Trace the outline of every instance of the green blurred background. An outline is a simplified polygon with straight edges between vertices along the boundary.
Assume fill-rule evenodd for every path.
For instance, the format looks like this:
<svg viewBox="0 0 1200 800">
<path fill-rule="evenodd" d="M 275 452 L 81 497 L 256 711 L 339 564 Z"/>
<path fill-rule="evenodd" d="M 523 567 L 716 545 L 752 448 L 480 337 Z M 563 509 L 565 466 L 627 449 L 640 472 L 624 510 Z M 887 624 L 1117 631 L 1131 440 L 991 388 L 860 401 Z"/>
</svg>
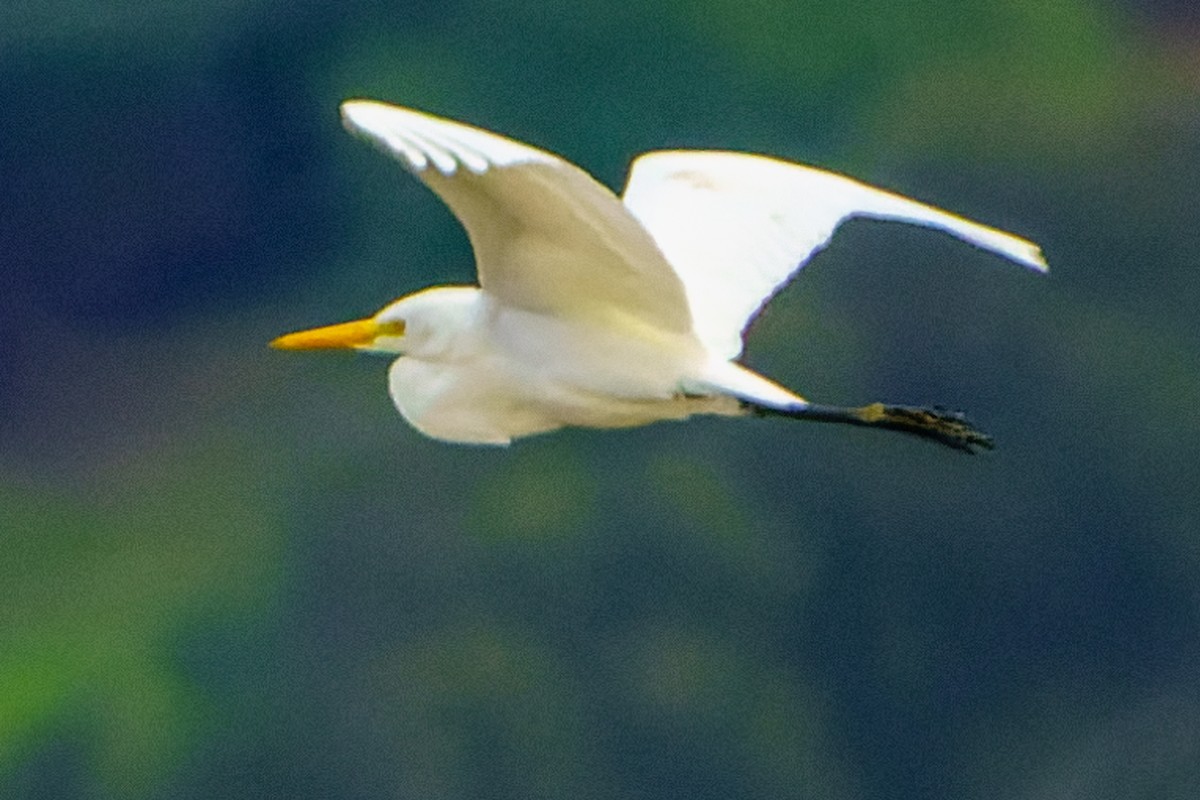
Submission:
<svg viewBox="0 0 1200 800">
<path fill-rule="evenodd" d="M 1200 796 L 1200 216 L 1200 11 L 1191 3 L 1079 0 L 687 0 L 545 4 L 522 0 L 221 0 L 8 0 L 0 11 L 0 798 L 1179 798 Z M 422 285 L 473 278 L 469 247 L 450 214 L 396 165 L 340 130 L 335 107 L 348 96 L 374 97 L 471 121 L 560 152 L 616 187 L 636 152 L 684 146 L 753 150 L 832 167 L 1038 240 L 1054 270 L 1041 278 L 933 232 L 873 222 L 850 223 L 754 327 L 748 362 L 818 401 L 933 403 L 966 408 L 1001 446 L 975 459 L 901 436 L 774 421 L 701 420 L 618 432 L 568 431 L 493 451 L 425 441 L 392 410 L 381 359 L 272 353 L 264 344 L 279 332 L 361 316 Z"/>
</svg>

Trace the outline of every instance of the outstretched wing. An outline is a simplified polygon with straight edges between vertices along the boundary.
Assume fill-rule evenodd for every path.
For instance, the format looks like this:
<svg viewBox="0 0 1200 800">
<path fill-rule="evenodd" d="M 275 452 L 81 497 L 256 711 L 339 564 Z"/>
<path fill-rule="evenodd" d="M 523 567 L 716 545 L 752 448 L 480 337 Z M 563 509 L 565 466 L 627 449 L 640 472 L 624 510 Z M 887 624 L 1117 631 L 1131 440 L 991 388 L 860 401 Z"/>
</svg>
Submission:
<svg viewBox="0 0 1200 800">
<path fill-rule="evenodd" d="M 624 196 L 625 205 L 649 231 L 685 285 L 697 335 L 713 352 L 730 359 L 742 352 L 742 330 L 766 301 L 828 242 L 837 226 L 849 217 L 864 216 L 901 221 L 942 229 L 968 242 L 1038 270 L 1047 269 L 1038 247 L 1026 240 L 836 174 L 806 166 L 743 153 L 692 151 L 664 151 L 644 154 L 633 163 Z"/>
<path fill-rule="evenodd" d="M 614 194 L 577 167 L 551 154 L 483 130 L 419 112 L 372 101 L 354 100 L 341 105 L 345 126 L 382 147 L 440 196 L 462 223 L 474 248 L 480 285 L 489 294 L 507 304 L 527 310 L 562 315 L 609 317 L 615 312 L 664 330 L 686 332 L 692 327 L 684 287 L 647 232 Z"/>
</svg>

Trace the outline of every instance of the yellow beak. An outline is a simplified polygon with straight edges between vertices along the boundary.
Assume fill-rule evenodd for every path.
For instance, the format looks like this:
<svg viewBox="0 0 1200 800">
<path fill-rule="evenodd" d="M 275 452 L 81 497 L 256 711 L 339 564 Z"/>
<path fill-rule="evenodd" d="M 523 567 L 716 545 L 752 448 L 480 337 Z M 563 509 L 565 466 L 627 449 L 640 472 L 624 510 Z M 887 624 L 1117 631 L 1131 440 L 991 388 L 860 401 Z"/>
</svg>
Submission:
<svg viewBox="0 0 1200 800">
<path fill-rule="evenodd" d="M 378 336 L 384 333 L 387 326 L 381 326 L 372 317 L 283 335 L 270 342 L 270 346 L 277 349 L 290 350 L 330 349 L 365 347 L 371 345 Z"/>
</svg>

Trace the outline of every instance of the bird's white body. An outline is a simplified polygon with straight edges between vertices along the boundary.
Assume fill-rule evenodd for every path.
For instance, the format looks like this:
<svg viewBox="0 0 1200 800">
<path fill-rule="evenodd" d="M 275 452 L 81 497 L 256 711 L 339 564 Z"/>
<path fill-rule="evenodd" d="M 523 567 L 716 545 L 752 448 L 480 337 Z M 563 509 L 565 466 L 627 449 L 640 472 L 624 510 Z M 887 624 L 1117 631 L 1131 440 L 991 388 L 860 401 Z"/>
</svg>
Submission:
<svg viewBox="0 0 1200 800">
<path fill-rule="evenodd" d="M 693 334 L 665 331 L 631 320 L 577 321 L 500 304 L 478 287 L 435 287 L 401 300 L 386 312 L 406 319 L 405 355 L 394 362 L 389 373 L 389 391 L 401 413 L 415 428 L 434 438 L 494 444 L 567 426 L 606 428 L 635 426 L 666 419 L 682 419 L 695 413 L 741 414 L 739 400 L 727 394 L 688 393 L 687 386 L 720 379 L 721 373 L 746 370 L 712 358 Z M 790 401 L 803 402 L 788 392 Z"/>
<path fill-rule="evenodd" d="M 762 306 L 831 237 L 837 225 L 853 215 L 892 219 L 938 228 L 1035 269 L 1045 270 L 1039 249 L 1028 241 L 839 175 L 747 153 L 668 151 L 645 154 L 635 161 L 622 200 L 578 168 L 549 153 L 470 126 L 367 100 L 343 104 L 344 123 L 392 154 L 439 195 L 463 223 L 475 250 L 480 286 L 433 287 L 399 299 L 369 319 L 280 337 L 275 345 L 285 348 L 344 346 L 399 355 L 389 372 L 389 391 L 398 409 L 414 427 L 433 438 L 492 445 L 566 426 L 623 428 L 698 414 L 742 415 L 747 407 L 799 412 L 807 406 L 805 399 L 738 364 L 744 328 Z"/>
</svg>

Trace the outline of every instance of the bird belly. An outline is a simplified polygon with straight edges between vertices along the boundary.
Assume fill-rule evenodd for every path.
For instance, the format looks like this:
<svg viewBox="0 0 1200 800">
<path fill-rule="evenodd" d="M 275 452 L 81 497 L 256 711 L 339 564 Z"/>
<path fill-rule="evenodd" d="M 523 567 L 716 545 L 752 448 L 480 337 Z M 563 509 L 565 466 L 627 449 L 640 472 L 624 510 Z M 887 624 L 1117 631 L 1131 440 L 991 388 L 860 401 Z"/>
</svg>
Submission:
<svg viewBox="0 0 1200 800">
<path fill-rule="evenodd" d="M 680 389 L 704 351 L 690 338 L 643 329 L 622 319 L 610 324 L 564 320 L 506 308 L 490 317 L 470 346 L 436 358 L 404 357 L 394 362 L 389 377 L 389 390 L 400 412 L 418 430 L 438 440 L 506 445 L 512 439 L 565 427 L 616 428 L 638 426 L 661 420 L 682 419 L 697 413 L 737 413 L 737 403 L 725 397 L 691 397 Z"/>
</svg>

